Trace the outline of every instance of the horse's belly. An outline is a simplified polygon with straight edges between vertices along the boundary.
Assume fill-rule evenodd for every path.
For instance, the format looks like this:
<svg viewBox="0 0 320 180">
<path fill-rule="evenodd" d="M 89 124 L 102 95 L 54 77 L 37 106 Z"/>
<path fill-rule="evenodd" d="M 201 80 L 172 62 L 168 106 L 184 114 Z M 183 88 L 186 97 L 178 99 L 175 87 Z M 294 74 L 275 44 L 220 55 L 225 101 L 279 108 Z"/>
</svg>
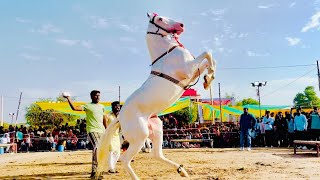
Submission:
<svg viewBox="0 0 320 180">
<path fill-rule="evenodd" d="M 121 111 L 126 111 L 126 109 L 133 110 L 132 107 L 137 113 L 141 113 L 141 115 L 157 114 L 169 107 L 180 98 L 184 91 L 184 89 L 170 81 L 160 77 L 151 75 L 149 77 L 140 88 L 135 91 L 126 101 Z"/>
</svg>

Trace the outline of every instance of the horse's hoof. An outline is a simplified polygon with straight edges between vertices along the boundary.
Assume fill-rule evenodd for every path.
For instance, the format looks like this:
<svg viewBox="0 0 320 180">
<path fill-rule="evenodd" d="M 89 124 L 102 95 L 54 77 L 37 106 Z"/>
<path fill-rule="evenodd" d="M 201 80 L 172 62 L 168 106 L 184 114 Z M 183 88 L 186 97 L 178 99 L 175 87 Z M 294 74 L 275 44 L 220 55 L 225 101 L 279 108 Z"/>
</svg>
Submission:
<svg viewBox="0 0 320 180">
<path fill-rule="evenodd" d="M 145 151 L 145 153 L 151 153 L 151 149 L 150 148 L 146 148 Z"/>
<path fill-rule="evenodd" d="M 189 176 L 185 169 L 183 168 L 181 168 L 181 172 L 180 170 L 179 175 L 182 177 L 189 177 Z"/>
<path fill-rule="evenodd" d="M 208 75 L 205 75 L 204 78 L 204 82 L 203 85 L 205 90 L 206 88 L 206 90 L 210 87 L 211 83 L 214 79 L 214 78 L 213 74 L 210 78 Z"/>
</svg>

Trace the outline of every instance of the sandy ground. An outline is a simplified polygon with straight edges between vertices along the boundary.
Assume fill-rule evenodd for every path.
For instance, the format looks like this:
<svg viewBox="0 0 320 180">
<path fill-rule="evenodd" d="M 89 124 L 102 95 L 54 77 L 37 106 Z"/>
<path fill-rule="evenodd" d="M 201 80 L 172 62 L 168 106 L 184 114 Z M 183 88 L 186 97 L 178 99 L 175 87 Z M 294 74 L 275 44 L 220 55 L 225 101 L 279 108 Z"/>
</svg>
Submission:
<svg viewBox="0 0 320 180">
<path fill-rule="evenodd" d="M 190 179 L 269 179 L 273 178 L 282 179 L 320 179 L 320 158 L 317 158 L 314 151 L 308 151 L 298 152 L 298 155 L 293 155 L 293 149 L 282 149 L 274 148 L 270 149 L 264 148 L 255 149 L 251 151 L 240 151 L 237 149 L 213 149 L 168 149 L 164 150 L 165 156 L 179 164 L 183 164 L 190 176 Z M 0 179 L 89 179 L 91 164 L 91 151 L 76 151 L 74 152 L 45 152 L 29 153 L 7 154 L 0 155 Z M 188 179 L 186 178 L 181 178 L 175 170 L 153 159 L 151 154 L 143 153 L 139 153 L 132 164 L 132 166 L 141 179 Z M 119 174 L 105 174 L 104 179 L 130 179 L 118 162 Z"/>
</svg>

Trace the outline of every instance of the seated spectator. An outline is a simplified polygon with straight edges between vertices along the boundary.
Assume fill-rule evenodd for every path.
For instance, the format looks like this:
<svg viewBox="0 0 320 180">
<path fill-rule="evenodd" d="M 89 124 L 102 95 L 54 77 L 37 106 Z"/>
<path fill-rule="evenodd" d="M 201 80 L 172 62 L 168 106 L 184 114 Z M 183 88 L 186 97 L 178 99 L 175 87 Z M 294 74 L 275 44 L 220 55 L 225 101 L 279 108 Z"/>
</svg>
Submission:
<svg viewBox="0 0 320 180">
<path fill-rule="evenodd" d="M 72 150 L 76 149 L 78 140 L 77 136 L 74 134 L 73 133 L 71 129 L 69 131 L 67 143 L 67 149 L 71 149 Z"/>
<path fill-rule="evenodd" d="M 21 144 L 21 151 L 25 152 L 29 152 L 29 148 L 31 144 L 30 134 L 29 136 L 29 134 L 25 134 L 23 140 Z"/>
<path fill-rule="evenodd" d="M 49 133 L 47 137 L 47 142 L 50 143 L 51 150 L 55 150 L 56 146 L 56 143 L 54 137 L 53 138 L 52 134 Z"/>
<path fill-rule="evenodd" d="M 0 144 L 10 144 L 10 140 L 8 132 L 7 134 L 6 132 L 0 140 Z M 6 148 L 5 151 L 8 152 L 10 148 L 8 147 L 4 147 Z"/>
<path fill-rule="evenodd" d="M 19 129 L 16 133 L 17 142 L 18 146 L 18 150 L 21 150 L 21 146 L 23 141 L 23 136 L 22 129 Z"/>
</svg>

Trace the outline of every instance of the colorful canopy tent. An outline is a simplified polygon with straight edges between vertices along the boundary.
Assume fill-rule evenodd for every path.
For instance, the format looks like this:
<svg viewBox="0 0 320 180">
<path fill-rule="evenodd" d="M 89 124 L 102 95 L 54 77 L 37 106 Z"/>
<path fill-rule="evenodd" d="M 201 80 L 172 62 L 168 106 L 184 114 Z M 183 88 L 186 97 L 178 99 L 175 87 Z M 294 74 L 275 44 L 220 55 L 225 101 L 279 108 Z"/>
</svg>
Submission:
<svg viewBox="0 0 320 180">
<path fill-rule="evenodd" d="M 201 102 L 191 102 L 190 97 L 186 97 L 178 99 L 178 101 L 162 112 L 157 115 L 165 115 L 179 110 L 188 107 L 193 103 L 199 104 L 202 109 L 203 120 L 209 120 L 213 121 L 216 117 L 220 119 L 220 107 L 216 105 L 212 105 L 207 103 Z M 225 105 L 221 107 L 222 111 L 222 122 L 230 121 L 230 116 L 236 117 L 240 116 L 243 112 L 243 108 L 246 107 L 249 109 L 249 113 L 253 114 L 254 116 L 259 117 L 260 115 L 259 105 L 231 106 L 227 106 Z M 73 111 L 67 102 L 38 102 L 37 105 L 39 105 L 42 110 L 52 109 L 58 112 L 85 117 L 85 113 L 81 111 Z M 272 112 L 285 111 L 290 110 L 290 106 L 277 106 L 261 105 L 261 114 L 264 115 L 266 109 Z M 111 110 L 111 102 L 101 102 L 105 107 L 106 114 Z M 75 102 L 74 104 L 77 106 L 85 104 L 84 102 Z"/>
<path fill-rule="evenodd" d="M 241 115 L 243 112 L 243 108 L 246 107 L 249 109 L 249 113 L 253 114 L 256 118 L 260 116 L 260 110 L 258 105 L 246 105 L 244 106 L 221 106 L 222 114 L 222 121 L 225 122 L 228 120 L 230 115 L 237 117 Z M 206 103 L 200 102 L 196 102 L 201 105 L 203 113 L 203 119 L 206 120 L 214 120 L 214 118 L 219 118 L 220 120 L 220 107 L 215 105 L 211 105 Z M 261 113 L 262 117 L 264 115 L 266 110 L 273 112 L 286 111 L 290 110 L 290 106 L 286 105 L 282 106 L 281 106 L 261 105 Z"/>
<path fill-rule="evenodd" d="M 183 97 L 185 98 L 181 98 L 175 103 L 165 110 L 159 114 L 157 115 L 165 115 L 179 110 L 190 106 L 191 102 L 190 98 L 188 97 Z"/>
<path fill-rule="evenodd" d="M 81 117 L 85 117 L 85 112 L 81 111 L 74 111 L 72 110 L 67 102 L 38 102 L 35 104 L 39 105 L 42 110 L 45 110 L 52 109 L 58 112 L 64 113 L 72 115 L 76 115 Z M 159 114 L 157 115 L 163 115 L 171 113 L 176 111 L 190 106 L 190 98 L 186 97 L 185 98 L 181 98 L 175 103 L 170 107 L 165 110 Z M 111 102 L 100 102 L 101 104 L 105 106 L 105 112 L 107 113 L 111 111 Z M 80 106 L 85 104 L 85 102 L 74 102 L 75 107 L 76 106 Z"/>
<path fill-rule="evenodd" d="M 51 109 L 55 110 L 55 111 L 67 114 L 74 115 L 82 117 L 85 117 L 85 112 L 81 111 L 73 111 L 68 103 L 69 102 L 38 102 L 35 104 L 39 105 L 42 110 L 46 110 Z M 105 111 L 106 113 L 110 111 L 111 111 L 111 102 L 101 102 L 105 107 Z M 74 102 L 75 107 L 76 106 L 80 106 L 85 104 L 85 102 Z"/>
<path fill-rule="evenodd" d="M 279 106 L 265 105 L 261 105 L 261 116 L 263 116 L 265 115 L 265 111 L 268 110 L 268 111 L 276 113 L 280 111 L 289 111 L 291 107 L 292 106 L 284 105 Z M 259 105 L 247 105 L 243 106 L 234 106 L 233 108 L 243 112 L 243 108 L 245 107 L 248 108 L 249 113 L 253 114 L 255 117 L 259 117 L 260 115 L 260 110 Z"/>
</svg>

